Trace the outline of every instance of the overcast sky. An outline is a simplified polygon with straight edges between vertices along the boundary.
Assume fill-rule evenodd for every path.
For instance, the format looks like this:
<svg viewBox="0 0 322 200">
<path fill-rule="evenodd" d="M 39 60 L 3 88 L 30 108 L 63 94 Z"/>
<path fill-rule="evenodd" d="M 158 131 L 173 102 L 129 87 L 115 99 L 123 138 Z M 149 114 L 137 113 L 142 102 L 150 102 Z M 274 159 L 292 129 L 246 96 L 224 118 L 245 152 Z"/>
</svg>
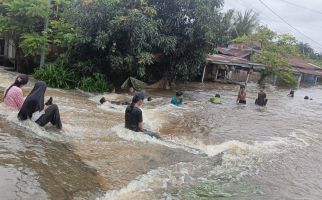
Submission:
<svg viewBox="0 0 322 200">
<path fill-rule="evenodd" d="M 258 0 L 225 0 L 225 10 L 230 9 L 234 9 L 238 10 L 243 11 L 247 9 L 251 9 L 259 14 L 260 23 L 267 26 L 271 29 L 279 33 L 288 33 L 294 35 L 298 40 L 303 42 L 308 43 L 317 51 L 322 52 L 322 0 L 261 0 L 271 8 L 279 15 L 290 24 L 306 35 L 308 38 L 299 33 L 293 29 L 277 17 Z M 312 10 L 307 9 L 298 7 L 286 2 L 290 2 L 294 4 L 300 5 L 304 7 L 312 9 Z M 310 40 L 310 38 L 315 41 Z"/>
</svg>

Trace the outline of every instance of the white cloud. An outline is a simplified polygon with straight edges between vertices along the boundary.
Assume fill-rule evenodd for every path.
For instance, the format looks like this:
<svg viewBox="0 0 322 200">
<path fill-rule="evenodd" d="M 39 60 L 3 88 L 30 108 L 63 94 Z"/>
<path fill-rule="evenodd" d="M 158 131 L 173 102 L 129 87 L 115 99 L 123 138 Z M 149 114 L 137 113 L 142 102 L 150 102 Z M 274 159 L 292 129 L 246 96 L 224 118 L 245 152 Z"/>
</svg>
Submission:
<svg viewBox="0 0 322 200">
<path fill-rule="evenodd" d="M 310 38 L 306 37 L 296 31 L 282 21 L 277 17 L 270 11 L 258 0 L 225 0 L 225 5 L 224 10 L 230 9 L 234 9 L 238 10 L 243 11 L 247 9 L 252 9 L 259 14 L 260 23 L 267 26 L 273 30 L 279 33 L 288 33 L 293 35 L 300 41 L 308 43 L 317 51 L 322 52 L 322 0 L 285 0 L 295 4 L 315 10 L 320 11 L 321 13 L 313 11 L 308 9 L 298 7 L 290 4 L 282 0 L 261 0 L 266 4 L 285 20 L 293 26 Z M 313 41 L 308 38 L 314 39 Z"/>
</svg>

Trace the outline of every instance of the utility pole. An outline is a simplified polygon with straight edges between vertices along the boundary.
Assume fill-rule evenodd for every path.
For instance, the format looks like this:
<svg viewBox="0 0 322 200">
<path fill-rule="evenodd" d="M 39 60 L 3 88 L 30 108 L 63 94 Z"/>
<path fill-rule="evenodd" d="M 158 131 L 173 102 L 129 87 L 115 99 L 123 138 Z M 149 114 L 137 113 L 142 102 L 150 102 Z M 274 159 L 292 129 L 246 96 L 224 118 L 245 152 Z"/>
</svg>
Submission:
<svg viewBox="0 0 322 200">
<path fill-rule="evenodd" d="M 40 68 L 43 68 L 45 63 L 45 52 L 44 49 L 41 53 L 40 62 Z M 45 31 L 48 27 L 49 20 L 49 16 L 45 18 L 44 25 L 44 29 Z M 51 1 L 53 0 L 48 0 L 48 4 L 51 5 Z"/>
</svg>

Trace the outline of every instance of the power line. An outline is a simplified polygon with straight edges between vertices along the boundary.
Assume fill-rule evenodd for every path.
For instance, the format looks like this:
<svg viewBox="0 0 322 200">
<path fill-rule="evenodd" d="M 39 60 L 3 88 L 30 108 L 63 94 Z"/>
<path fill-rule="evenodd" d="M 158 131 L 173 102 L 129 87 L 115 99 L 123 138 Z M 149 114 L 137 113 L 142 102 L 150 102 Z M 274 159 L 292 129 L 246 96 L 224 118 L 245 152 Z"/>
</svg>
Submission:
<svg viewBox="0 0 322 200">
<path fill-rule="evenodd" d="M 317 10 L 307 7 L 294 3 L 286 0 L 278 0 L 294 6 L 306 9 L 311 11 L 314 12 L 321 14 L 322 14 L 322 11 Z"/>
<path fill-rule="evenodd" d="M 253 5 L 248 4 L 247 1 L 245 1 L 237 0 L 239 4 L 243 6 L 246 10 L 250 8 L 256 13 L 260 16 L 262 16 L 269 19 L 269 20 L 274 21 L 278 21 L 275 19 L 273 19 L 267 15 L 263 13 L 264 12 L 260 9 L 259 9 Z M 264 24 L 265 22 L 261 19 L 259 17 L 259 20 L 263 22 Z M 246 5 L 242 5 L 242 3 L 244 4 Z"/>
<path fill-rule="evenodd" d="M 278 14 L 265 3 L 261 0 L 258 1 L 261 3 L 269 10 L 280 19 L 289 26 L 297 32 L 304 36 L 308 39 L 315 43 L 321 47 L 322 47 L 322 44 L 321 44 L 308 36 L 293 26 L 282 17 Z"/>
</svg>

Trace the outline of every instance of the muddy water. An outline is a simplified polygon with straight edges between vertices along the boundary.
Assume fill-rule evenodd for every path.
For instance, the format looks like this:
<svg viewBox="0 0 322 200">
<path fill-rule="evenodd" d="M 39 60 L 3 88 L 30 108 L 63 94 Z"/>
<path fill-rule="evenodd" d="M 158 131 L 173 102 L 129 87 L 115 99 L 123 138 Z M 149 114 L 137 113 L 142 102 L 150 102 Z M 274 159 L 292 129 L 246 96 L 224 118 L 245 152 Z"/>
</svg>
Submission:
<svg viewBox="0 0 322 200">
<path fill-rule="evenodd" d="M 46 95 L 54 97 L 54 102 L 60 106 L 64 123 L 64 132 L 59 133 L 52 127 L 39 128 L 30 122 L 19 122 L 16 118 L 16 114 L 7 110 L 1 105 L 0 148 L 3 152 L 0 161 L 1 187 L 6 199 L 143 199 L 322 199 L 322 171 L 321 167 L 322 139 L 322 89 L 318 87 L 298 90 L 294 99 L 286 97 L 288 91 L 271 88 L 267 89 L 269 101 L 267 108 L 259 108 L 253 105 L 257 91 L 256 85 L 248 85 L 248 106 L 237 106 L 235 102 L 238 88 L 232 85 L 204 84 L 194 83 L 178 87 L 185 91 L 185 106 L 178 108 L 168 105 L 169 99 L 173 93 L 161 91 L 147 91 L 156 98 L 151 102 L 146 102 L 143 109 L 144 119 L 148 127 L 154 130 L 159 128 L 165 140 L 159 141 L 137 133 L 133 133 L 124 129 L 123 115 L 125 107 L 111 104 L 97 105 L 98 101 L 102 95 L 95 96 L 72 91 L 49 89 Z M 14 75 L 0 70 L 0 87 L 8 86 Z M 206 100 L 216 93 L 222 94 L 223 105 L 213 105 Z M 130 100 L 127 95 L 104 95 L 111 100 Z M 306 95 L 312 97 L 313 101 L 306 101 L 302 98 Z M 31 84 L 23 89 L 27 93 L 31 88 Z"/>
</svg>

